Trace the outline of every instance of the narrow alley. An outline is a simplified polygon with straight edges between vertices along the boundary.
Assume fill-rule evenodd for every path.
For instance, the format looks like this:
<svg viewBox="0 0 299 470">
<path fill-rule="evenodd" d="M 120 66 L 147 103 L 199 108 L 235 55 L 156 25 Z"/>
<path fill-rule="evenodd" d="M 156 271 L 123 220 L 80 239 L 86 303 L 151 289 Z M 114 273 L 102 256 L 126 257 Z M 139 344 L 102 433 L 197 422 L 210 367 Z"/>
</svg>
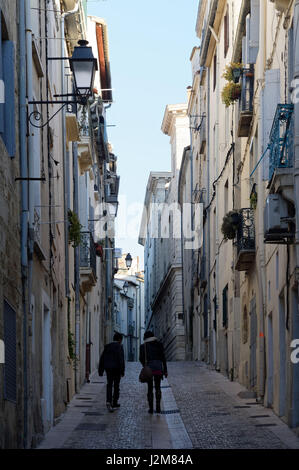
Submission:
<svg viewBox="0 0 299 470">
<path fill-rule="evenodd" d="M 128 362 L 126 366 L 126 374 L 121 384 L 120 408 L 112 413 L 108 412 L 105 405 L 105 390 L 106 378 L 93 375 L 91 382 L 84 385 L 80 394 L 75 395 L 66 412 L 58 424 L 49 431 L 38 449 L 200 449 L 299 449 L 299 439 L 292 430 L 277 417 L 272 411 L 257 403 L 243 387 L 235 382 L 231 382 L 221 374 L 210 370 L 203 362 L 169 362 L 169 377 L 162 382 L 162 413 L 151 415 L 147 414 L 146 385 L 138 383 L 139 363 Z"/>
</svg>

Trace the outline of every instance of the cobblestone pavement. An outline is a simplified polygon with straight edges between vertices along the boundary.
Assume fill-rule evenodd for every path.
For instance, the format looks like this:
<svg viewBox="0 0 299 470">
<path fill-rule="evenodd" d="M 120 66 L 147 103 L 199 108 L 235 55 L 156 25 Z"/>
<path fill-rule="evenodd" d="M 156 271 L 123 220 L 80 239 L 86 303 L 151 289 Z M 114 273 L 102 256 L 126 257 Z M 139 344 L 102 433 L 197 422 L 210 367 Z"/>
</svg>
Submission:
<svg viewBox="0 0 299 470">
<path fill-rule="evenodd" d="M 149 415 L 147 411 L 146 385 L 138 383 L 138 375 L 140 371 L 140 365 L 136 363 L 128 363 L 125 378 L 121 380 L 120 408 L 112 413 L 108 412 L 105 405 L 106 378 L 94 375 L 90 384 L 85 384 L 69 405 L 67 411 L 56 426 L 51 429 L 39 447 L 41 449 L 57 448 L 72 449 L 168 449 L 199 448 L 203 449 L 246 448 L 257 449 L 299 448 L 299 439 L 273 412 L 256 403 L 254 399 L 240 398 L 237 393 L 245 391 L 244 387 L 230 381 L 219 373 L 209 370 L 205 364 L 194 362 L 171 362 L 169 366 L 169 378 L 162 382 L 162 415 Z"/>
</svg>

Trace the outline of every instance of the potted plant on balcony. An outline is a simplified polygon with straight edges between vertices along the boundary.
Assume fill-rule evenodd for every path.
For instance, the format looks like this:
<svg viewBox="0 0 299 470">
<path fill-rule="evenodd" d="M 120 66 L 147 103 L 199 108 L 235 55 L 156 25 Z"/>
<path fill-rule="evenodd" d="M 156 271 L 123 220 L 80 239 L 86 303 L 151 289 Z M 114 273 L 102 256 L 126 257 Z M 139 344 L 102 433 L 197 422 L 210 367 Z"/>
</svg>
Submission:
<svg viewBox="0 0 299 470">
<path fill-rule="evenodd" d="M 240 221 L 240 216 L 238 212 L 233 210 L 229 212 L 224 216 L 222 225 L 221 229 L 223 236 L 224 234 L 224 239 L 229 240 L 231 240 L 235 238 L 236 234 Z"/>
<path fill-rule="evenodd" d="M 242 63 L 237 63 L 231 62 L 230 64 L 226 65 L 225 70 L 222 76 L 224 78 L 229 82 L 231 82 L 238 83 L 244 67 Z"/>
<path fill-rule="evenodd" d="M 103 258 L 103 241 L 99 241 L 95 243 L 96 256 Z"/>
<path fill-rule="evenodd" d="M 230 106 L 231 104 L 239 99 L 241 95 L 241 85 L 230 81 L 230 82 L 227 83 L 223 89 L 221 94 L 223 103 L 227 106 L 226 107 Z"/>
<path fill-rule="evenodd" d="M 81 235 L 82 226 L 80 223 L 78 216 L 75 212 L 69 210 L 68 213 L 69 234 L 69 243 L 71 243 L 74 248 L 80 245 L 82 241 L 82 233 Z"/>
</svg>

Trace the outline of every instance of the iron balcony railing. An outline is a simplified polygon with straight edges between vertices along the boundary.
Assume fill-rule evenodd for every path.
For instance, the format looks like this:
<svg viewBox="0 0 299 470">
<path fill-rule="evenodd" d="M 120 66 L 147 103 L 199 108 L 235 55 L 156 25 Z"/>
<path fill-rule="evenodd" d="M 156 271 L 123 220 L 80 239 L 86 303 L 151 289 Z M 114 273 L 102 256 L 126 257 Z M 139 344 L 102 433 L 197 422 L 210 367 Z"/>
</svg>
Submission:
<svg viewBox="0 0 299 470">
<path fill-rule="evenodd" d="M 237 247 L 238 253 L 241 251 L 248 251 L 255 250 L 255 232 L 254 217 L 254 213 L 253 209 L 248 208 L 244 208 L 239 211 L 239 221 L 237 233 Z"/>
<path fill-rule="evenodd" d="M 81 232 L 81 241 L 82 239 L 80 246 L 80 267 L 85 268 L 91 268 L 95 277 L 96 277 L 97 273 L 96 266 L 96 252 L 94 244 L 94 241 L 91 232 Z"/>
<path fill-rule="evenodd" d="M 293 111 L 294 107 L 293 104 L 278 104 L 274 118 L 271 130 L 269 141 L 270 158 L 269 161 L 269 179 L 271 179 L 274 173 L 277 168 L 289 168 L 293 167 L 293 146 L 294 126 Z"/>
<path fill-rule="evenodd" d="M 128 303 L 128 308 L 133 309 L 134 307 L 134 299 L 132 298 L 128 298 L 127 305 Z"/>
</svg>

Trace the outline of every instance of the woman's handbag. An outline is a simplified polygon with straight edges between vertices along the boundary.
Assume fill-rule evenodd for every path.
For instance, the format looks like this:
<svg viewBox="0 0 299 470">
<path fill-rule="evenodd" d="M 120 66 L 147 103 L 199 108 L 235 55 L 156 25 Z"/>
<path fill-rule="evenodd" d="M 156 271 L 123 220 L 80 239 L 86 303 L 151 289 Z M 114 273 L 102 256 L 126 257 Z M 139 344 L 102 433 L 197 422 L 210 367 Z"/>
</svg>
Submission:
<svg viewBox="0 0 299 470">
<path fill-rule="evenodd" d="M 152 379 L 153 375 L 152 373 L 152 369 L 147 365 L 146 344 L 144 344 L 145 354 L 145 365 L 142 369 L 139 376 L 139 380 L 141 383 L 145 383 Z"/>
</svg>

